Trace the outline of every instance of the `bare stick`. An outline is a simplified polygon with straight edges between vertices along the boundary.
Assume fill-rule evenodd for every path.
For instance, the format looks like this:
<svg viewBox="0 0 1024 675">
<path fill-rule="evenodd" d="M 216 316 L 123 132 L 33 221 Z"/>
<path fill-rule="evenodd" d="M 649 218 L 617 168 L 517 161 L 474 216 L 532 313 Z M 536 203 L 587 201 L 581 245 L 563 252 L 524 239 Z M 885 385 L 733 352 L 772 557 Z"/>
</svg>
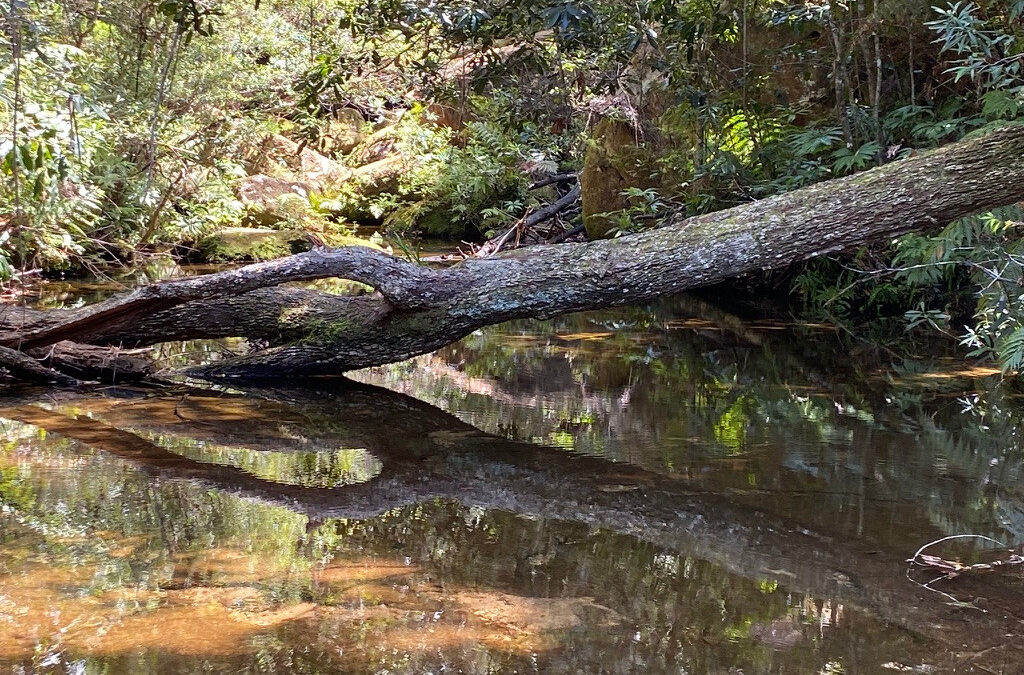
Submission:
<svg viewBox="0 0 1024 675">
<path fill-rule="evenodd" d="M 528 189 L 533 190 L 550 185 L 563 182 L 568 182 L 577 179 L 578 174 L 574 172 L 554 174 L 549 176 L 539 179 L 530 185 Z"/>
<path fill-rule="evenodd" d="M 1002 542 L 983 535 L 967 534 L 959 534 L 945 537 L 928 543 L 918 549 L 907 562 L 916 563 L 918 558 L 922 552 L 933 546 L 947 541 L 966 538 L 973 538 L 985 540 L 996 544 L 1000 546 L 1006 546 Z"/>
</svg>

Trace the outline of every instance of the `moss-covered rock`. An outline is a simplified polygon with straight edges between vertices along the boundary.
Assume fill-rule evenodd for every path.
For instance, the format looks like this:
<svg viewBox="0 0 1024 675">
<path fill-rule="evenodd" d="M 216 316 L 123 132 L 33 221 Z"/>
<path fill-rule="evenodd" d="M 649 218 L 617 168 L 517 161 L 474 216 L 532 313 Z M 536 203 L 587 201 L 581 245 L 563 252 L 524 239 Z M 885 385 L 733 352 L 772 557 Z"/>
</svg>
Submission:
<svg viewBox="0 0 1024 675">
<path fill-rule="evenodd" d="M 233 262 L 270 260 L 310 250 L 313 244 L 313 238 L 305 231 L 298 229 L 281 229 L 234 227 L 223 229 L 202 239 L 197 246 L 202 259 L 211 262 Z M 316 237 L 329 247 L 364 246 L 380 250 L 386 250 L 379 244 L 356 236 L 333 233 L 316 232 Z"/>
<path fill-rule="evenodd" d="M 310 186 L 304 183 L 260 174 L 241 179 L 236 186 L 236 191 L 240 200 L 245 207 L 250 220 L 260 226 L 269 227 L 288 220 L 301 220 L 312 213 L 309 197 L 311 190 Z"/>
<path fill-rule="evenodd" d="M 263 228 L 231 227 L 223 229 L 202 239 L 197 246 L 203 259 L 212 262 L 259 261 L 274 259 L 309 249 L 311 245 L 304 232 L 293 230 L 278 230 Z"/>
</svg>

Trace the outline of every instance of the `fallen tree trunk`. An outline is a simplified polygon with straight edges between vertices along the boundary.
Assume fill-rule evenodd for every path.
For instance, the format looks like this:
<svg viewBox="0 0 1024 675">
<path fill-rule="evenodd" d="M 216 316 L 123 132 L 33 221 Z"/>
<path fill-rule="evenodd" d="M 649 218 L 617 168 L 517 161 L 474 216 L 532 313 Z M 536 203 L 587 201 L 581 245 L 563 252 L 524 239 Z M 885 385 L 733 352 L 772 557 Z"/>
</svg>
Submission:
<svg viewBox="0 0 1024 675">
<path fill-rule="evenodd" d="M 266 342 L 270 348 L 193 371 L 205 377 L 301 377 L 336 373 L 396 361 L 434 350 L 484 326 L 518 318 L 537 317 L 643 301 L 825 254 L 943 225 L 951 220 L 1024 198 L 1024 125 L 1011 124 L 935 151 L 858 174 L 716 213 L 672 222 L 659 229 L 611 240 L 521 249 L 484 259 L 470 259 L 444 270 L 425 268 L 367 248 L 321 249 L 279 260 L 197 278 L 156 284 L 91 307 L 65 312 L 8 312 L 0 316 L 0 346 L 21 350 L 38 349 L 66 340 L 98 345 L 149 345 L 166 341 L 242 336 Z M 342 297 L 279 284 L 334 276 L 355 280 L 375 288 L 373 295 Z"/>
</svg>

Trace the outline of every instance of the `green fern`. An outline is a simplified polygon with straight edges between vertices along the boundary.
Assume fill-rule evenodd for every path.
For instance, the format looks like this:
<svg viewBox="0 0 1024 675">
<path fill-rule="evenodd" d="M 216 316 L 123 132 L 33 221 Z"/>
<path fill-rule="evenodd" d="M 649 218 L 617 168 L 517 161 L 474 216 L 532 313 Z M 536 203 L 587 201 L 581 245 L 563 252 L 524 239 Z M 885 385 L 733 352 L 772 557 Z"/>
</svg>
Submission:
<svg viewBox="0 0 1024 675">
<path fill-rule="evenodd" d="M 1024 326 L 1019 326 L 998 343 L 997 350 L 999 363 L 1001 368 L 1004 373 L 1016 372 L 1024 368 Z"/>
<path fill-rule="evenodd" d="M 800 157 L 812 156 L 833 148 L 842 141 L 842 131 L 837 127 L 810 127 L 792 135 L 789 140 L 793 153 Z"/>
<path fill-rule="evenodd" d="M 862 145 L 854 151 L 847 148 L 841 148 L 833 153 L 833 168 L 837 174 L 844 174 L 867 168 L 876 162 L 881 149 L 877 142 L 872 141 Z"/>
</svg>

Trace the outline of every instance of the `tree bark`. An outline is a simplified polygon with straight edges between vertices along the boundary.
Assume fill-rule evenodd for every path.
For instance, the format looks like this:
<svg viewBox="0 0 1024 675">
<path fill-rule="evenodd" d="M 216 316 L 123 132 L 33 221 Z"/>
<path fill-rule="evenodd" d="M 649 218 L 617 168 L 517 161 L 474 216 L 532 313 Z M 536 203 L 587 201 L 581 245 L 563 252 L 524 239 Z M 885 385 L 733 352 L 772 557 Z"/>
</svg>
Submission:
<svg viewBox="0 0 1024 675">
<path fill-rule="evenodd" d="M 861 173 L 712 214 L 670 222 L 658 229 L 613 240 L 524 248 L 483 259 L 469 259 L 445 270 L 422 267 L 367 248 L 324 249 L 221 273 L 152 285 L 94 306 L 72 311 L 31 312 L 20 309 L 0 314 L 0 345 L 17 350 L 38 349 L 66 340 L 95 345 L 138 346 L 188 339 L 243 337 L 268 343 L 266 350 L 193 370 L 203 377 L 303 377 L 332 374 L 395 361 L 434 350 L 484 326 L 519 318 L 543 318 L 570 312 L 645 301 L 908 233 L 943 226 L 954 219 L 1024 199 L 1024 124 L 1006 124 L 937 150 Z M 279 284 L 337 276 L 373 286 L 373 295 L 343 297 Z"/>
</svg>

